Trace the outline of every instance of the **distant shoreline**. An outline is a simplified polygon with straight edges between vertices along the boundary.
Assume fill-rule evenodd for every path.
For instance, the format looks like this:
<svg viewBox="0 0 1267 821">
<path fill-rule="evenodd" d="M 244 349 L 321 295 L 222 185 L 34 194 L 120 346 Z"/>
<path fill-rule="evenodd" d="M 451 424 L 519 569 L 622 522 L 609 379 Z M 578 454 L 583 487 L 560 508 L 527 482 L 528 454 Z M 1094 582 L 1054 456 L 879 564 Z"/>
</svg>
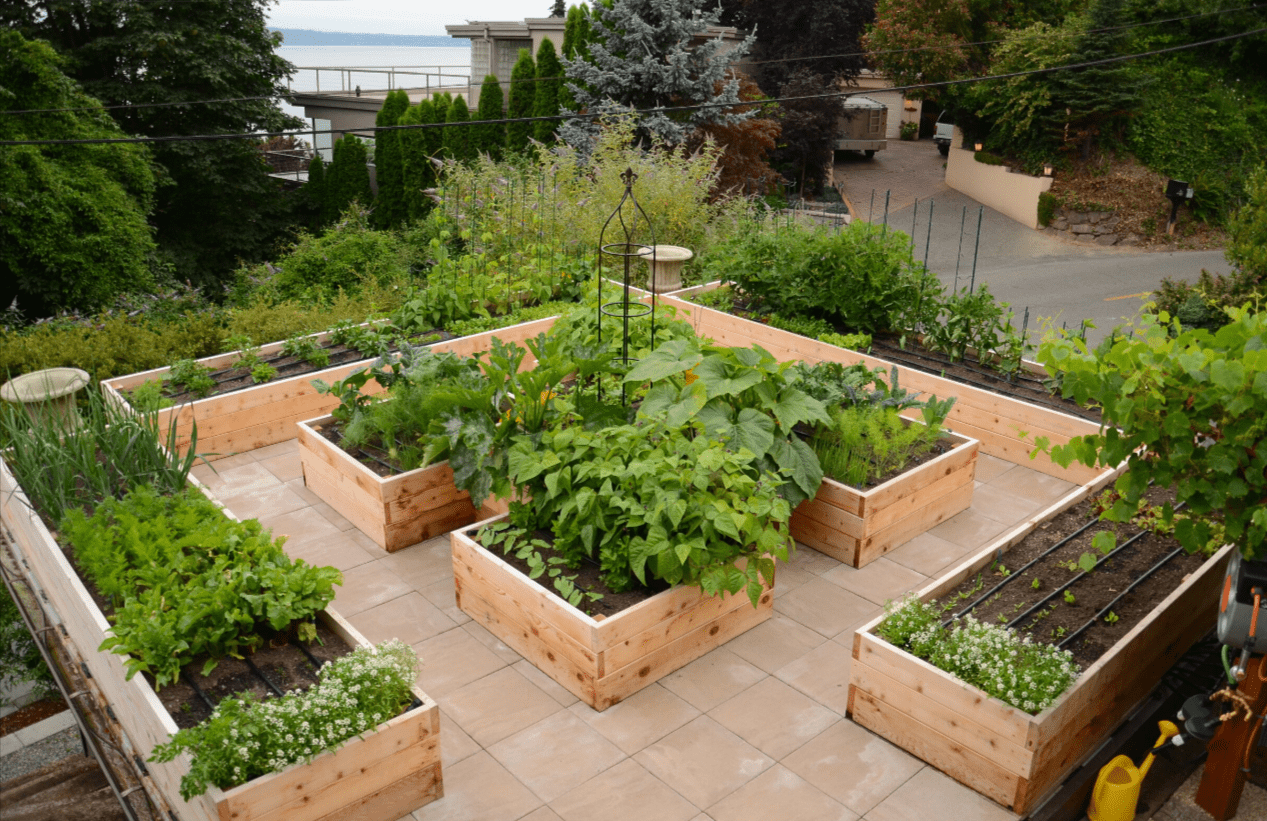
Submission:
<svg viewBox="0 0 1267 821">
<path fill-rule="evenodd" d="M 282 46 L 383 46 L 468 48 L 469 41 L 450 37 L 445 35 L 407 35 L 322 31 L 318 30 L 277 28 L 270 30 L 282 33 L 284 38 Z"/>
</svg>

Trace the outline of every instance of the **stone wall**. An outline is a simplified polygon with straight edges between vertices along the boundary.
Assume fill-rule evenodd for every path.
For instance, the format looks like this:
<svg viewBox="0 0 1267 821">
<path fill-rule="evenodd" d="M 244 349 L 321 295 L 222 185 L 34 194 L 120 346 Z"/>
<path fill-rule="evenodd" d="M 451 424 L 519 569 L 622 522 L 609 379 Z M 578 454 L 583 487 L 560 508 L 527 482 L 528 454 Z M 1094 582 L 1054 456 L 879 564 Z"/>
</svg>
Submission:
<svg viewBox="0 0 1267 821">
<path fill-rule="evenodd" d="M 1118 230 L 1122 218 L 1111 211 L 1075 211 L 1059 206 L 1054 213 L 1053 220 L 1046 230 L 1064 233 L 1068 238 L 1080 243 L 1107 246 L 1129 246 L 1139 244 L 1139 239 L 1135 234 Z"/>
</svg>

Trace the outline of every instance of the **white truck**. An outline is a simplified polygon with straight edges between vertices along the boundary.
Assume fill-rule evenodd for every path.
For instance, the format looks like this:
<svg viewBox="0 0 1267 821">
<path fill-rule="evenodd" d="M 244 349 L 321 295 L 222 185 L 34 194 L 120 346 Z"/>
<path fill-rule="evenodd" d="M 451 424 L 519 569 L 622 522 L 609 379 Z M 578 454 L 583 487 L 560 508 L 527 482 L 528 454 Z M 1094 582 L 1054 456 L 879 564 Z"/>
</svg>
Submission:
<svg viewBox="0 0 1267 821">
<path fill-rule="evenodd" d="M 933 140 L 937 145 L 940 152 L 943 156 L 947 156 L 952 142 L 954 126 L 953 118 L 949 111 L 943 110 L 939 115 L 936 122 Z"/>
<path fill-rule="evenodd" d="M 838 116 L 836 150 L 850 150 L 862 152 L 869 158 L 874 156 L 875 151 L 887 149 L 886 129 L 888 109 L 884 104 L 867 97 L 848 97 L 843 104 L 845 112 Z"/>
</svg>

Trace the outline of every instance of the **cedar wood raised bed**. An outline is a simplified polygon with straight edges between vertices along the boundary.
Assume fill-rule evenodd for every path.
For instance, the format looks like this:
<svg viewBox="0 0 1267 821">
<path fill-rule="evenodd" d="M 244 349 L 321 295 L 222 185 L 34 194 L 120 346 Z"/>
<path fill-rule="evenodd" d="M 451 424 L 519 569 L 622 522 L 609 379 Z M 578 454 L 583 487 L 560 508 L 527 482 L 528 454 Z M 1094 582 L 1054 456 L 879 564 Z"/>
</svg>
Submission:
<svg viewBox="0 0 1267 821">
<path fill-rule="evenodd" d="M 460 609 L 596 711 L 602 711 L 771 617 L 773 610 L 773 586 L 765 586 L 755 609 L 746 594 L 709 597 L 696 587 L 675 586 L 608 618 L 593 618 L 567 603 L 470 538 L 475 527 L 450 533 L 457 603 Z M 499 516 L 480 523 L 477 527 L 503 519 Z"/>
<path fill-rule="evenodd" d="M 313 821 L 353 817 L 367 821 L 393 821 L 442 796 L 439 711 L 436 703 L 415 685 L 413 692 L 421 704 L 381 725 L 376 731 L 347 741 L 306 764 L 299 764 L 228 790 L 213 787 L 186 803 L 179 793 L 180 778 L 188 772 L 188 754 L 166 763 L 146 762 L 147 773 L 165 801 L 183 821 L 237 819 L 260 821 Z M 126 678 L 122 655 L 97 651 L 111 627 L 5 465 L 0 458 L 0 519 L 10 540 L 64 626 L 68 640 L 85 663 L 133 747 L 142 759 L 148 758 L 156 745 L 168 741 L 178 728 L 143 675 Z M 353 647 L 370 646 L 363 636 L 333 610 L 327 609 L 319 615 L 326 625 Z"/>
<path fill-rule="evenodd" d="M 184 403 L 158 412 L 159 436 L 164 436 L 173 423 L 177 428 L 177 448 L 183 453 L 187 450 L 193 423 L 197 425 L 198 449 L 211 461 L 296 438 L 296 423 L 328 413 L 339 405 L 338 399 L 330 394 L 319 394 L 311 383 L 318 379 L 331 383 L 343 379 L 355 370 L 369 366 L 376 359 L 365 359 L 283 379 L 279 379 L 237 391 Z M 552 317 L 429 345 L 430 350 L 452 352 L 466 356 L 489 349 L 492 336 L 520 344 L 546 330 L 555 322 Z M 167 367 L 102 381 L 102 390 L 107 399 L 120 407 L 131 408 L 123 392 L 165 375 L 171 369 Z M 215 368 L 227 367 L 238 359 L 240 351 L 199 359 L 199 364 Z M 372 379 L 362 389 L 365 394 L 378 394 L 383 389 Z M 285 342 L 276 342 L 260 347 L 263 354 L 275 353 Z M 311 336 L 320 341 L 328 336 L 328 332 Z"/>
<path fill-rule="evenodd" d="M 912 538 L 969 507 L 972 499 L 979 442 L 953 433 L 948 433 L 940 440 L 952 449 L 873 488 L 860 490 L 825 477 L 816 496 L 798 505 L 791 518 L 791 533 L 798 541 L 853 567 L 862 567 Z"/>
<path fill-rule="evenodd" d="M 1030 715 L 990 696 L 877 637 L 874 632 L 883 617 L 878 617 L 855 633 L 851 668 L 848 716 L 984 795 L 1022 815 L 1040 805 L 1076 766 L 1085 761 L 1148 693 L 1162 674 L 1214 624 L 1218 592 L 1231 548 L 1226 546 L 1197 570 L 1083 674 L 1055 703 L 1038 715 Z M 938 598 L 995 562 L 1046 520 L 1107 485 L 1119 472 L 1108 471 L 1004 535 L 918 594 L 923 601 Z"/>
</svg>

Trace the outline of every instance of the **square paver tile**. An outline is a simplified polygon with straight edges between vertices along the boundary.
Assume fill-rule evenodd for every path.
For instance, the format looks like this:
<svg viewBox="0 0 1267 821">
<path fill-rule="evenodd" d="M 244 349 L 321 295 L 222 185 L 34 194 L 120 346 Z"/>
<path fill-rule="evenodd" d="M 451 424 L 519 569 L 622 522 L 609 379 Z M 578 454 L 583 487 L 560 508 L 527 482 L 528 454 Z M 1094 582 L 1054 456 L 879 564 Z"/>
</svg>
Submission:
<svg viewBox="0 0 1267 821">
<path fill-rule="evenodd" d="M 507 770 L 546 802 L 552 801 L 626 758 L 622 751 L 571 712 L 561 709 L 540 721 L 492 745 L 488 750 Z"/>
<path fill-rule="evenodd" d="M 982 484 L 974 489 L 970 510 L 1009 526 L 1017 524 L 1041 508 L 1040 503 L 1015 493 L 1010 485 L 1000 484 Z"/>
<path fill-rule="evenodd" d="M 676 821 L 690 821 L 698 818 L 699 809 L 632 759 L 626 759 L 554 801 L 550 805 L 564 821 Z"/>
<path fill-rule="evenodd" d="M 838 715 L 776 678 L 767 677 L 733 698 L 710 711 L 708 715 L 747 742 L 776 760 L 780 760 L 816 736 L 839 719 Z"/>
<path fill-rule="evenodd" d="M 413 589 L 421 590 L 439 581 L 452 580 L 453 576 L 451 547 L 447 535 L 442 540 L 434 539 L 408 547 L 386 555 L 382 562 L 394 572 Z"/>
<path fill-rule="evenodd" d="M 743 787 L 709 808 L 709 815 L 716 821 L 769 821 L 773 819 L 794 819 L 798 821 L 856 821 L 856 814 L 802 778 L 781 765 L 776 764 Z"/>
<path fill-rule="evenodd" d="M 1009 526 L 996 521 L 970 508 L 930 529 L 928 533 L 954 543 L 970 550 L 976 550 L 984 547 L 992 540 L 1007 530 Z"/>
<path fill-rule="evenodd" d="M 447 774 L 447 768 L 483 749 L 449 717 L 441 709 L 441 744 L 442 766 L 443 771 Z"/>
<path fill-rule="evenodd" d="M 698 709 L 706 712 L 754 684 L 768 674 L 724 647 L 723 647 L 714 650 L 660 680 L 661 685 Z"/>
<path fill-rule="evenodd" d="M 707 716 L 701 716 L 633 756 L 634 760 L 698 807 L 709 807 L 737 790 L 776 762 Z"/>
<path fill-rule="evenodd" d="M 221 472 L 226 483 L 211 492 L 240 519 L 271 517 L 305 508 L 309 504 L 275 477 L 260 463 L 253 463 Z"/>
<path fill-rule="evenodd" d="M 438 702 L 465 686 L 507 666 L 505 662 L 490 651 L 460 628 L 456 628 L 413 646 L 420 658 L 421 666 L 420 682 L 423 690 Z"/>
<path fill-rule="evenodd" d="M 316 513 L 329 522 L 341 531 L 350 531 L 355 529 L 355 525 L 339 513 L 332 507 L 324 502 L 319 502 L 311 505 L 309 509 Z"/>
<path fill-rule="evenodd" d="M 979 451 L 974 476 L 976 482 L 989 483 L 1000 479 L 1003 475 L 1018 466 L 1002 459 Z"/>
<path fill-rule="evenodd" d="M 877 605 L 822 578 L 817 578 L 780 597 L 775 597 L 775 610 L 826 637 L 831 638 L 874 612 L 878 612 Z"/>
<path fill-rule="evenodd" d="M 861 568 L 842 565 L 824 574 L 823 578 L 875 604 L 884 605 L 887 601 L 900 599 L 908 591 L 922 587 L 930 580 L 927 576 L 882 556 Z"/>
<path fill-rule="evenodd" d="M 852 650 L 840 643 L 828 641 L 777 671 L 775 676 L 839 715 L 844 715 L 847 709 L 849 673 L 852 660 Z"/>
<path fill-rule="evenodd" d="M 773 673 L 825 641 L 822 635 L 792 619 L 776 612 L 771 618 L 728 642 L 723 647 L 768 673 Z"/>
<path fill-rule="evenodd" d="M 330 537 L 340 535 L 340 531 L 332 524 L 318 516 L 314 516 L 309 508 L 306 506 L 296 510 L 284 513 L 266 515 L 259 517 L 261 524 L 273 531 L 274 537 L 286 535 L 288 547 L 319 541 Z"/>
<path fill-rule="evenodd" d="M 790 562 L 793 567 L 799 568 L 814 575 L 821 575 L 839 564 L 839 560 L 819 552 L 808 546 L 798 542 Z"/>
<path fill-rule="evenodd" d="M 924 767 L 923 763 L 899 748 L 847 719 L 843 719 L 782 760 L 783 765 L 859 815 L 865 815 Z M 956 816 L 943 812 L 937 812 L 923 819 L 971 818 L 973 816 Z"/>
<path fill-rule="evenodd" d="M 554 810 L 548 806 L 544 806 L 523 817 L 520 821 L 564 821 Z"/>
<path fill-rule="evenodd" d="M 265 467 L 276 477 L 284 483 L 303 476 L 302 466 L 298 454 L 284 454 L 265 459 L 257 459 L 257 462 Z"/>
<path fill-rule="evenodd" d="M 348 617 L 412 592 L 412 588 L 379 561 L 359 565 L 344 572 L 344 582 L 342 587 L 337 589 L 334 605 L 341 615 Z"/>
<path fill-rule="evenodd" d="M 519 653 L 502 641 L 481 624 L 472 620 L 464 623 L 461 627 L 474 638 L 508 664 L 514 664 L 523 659 Z"/>
<path fill-rule="evenodd" d="M 332 566 L 344 572 L 356 567 L 374 562 L 378 557 L 359 544 L 346 533 L 338 532 L 332 535 L 321 539 L 299 541 L 288 541 L 285 546 L 286 552 L 293 558 L 299 558 L 315 566 Z"/>
<path fill-rule="evenodd" d="M 513 669 L 506 667 L 464 686 L 443 698 L 442 705 L 449 715 L 478 743 L 485 748 L 563 709 L 559 704 Z"/>
<path fill-rule="evenodd" d="M 419 593 L 411 591 L 404 595 L 349 617 L 352 624 L 370 641 L 377 644 L 392 638 L 397 638 L 409 645 L 417 644 L 456 627 L 455 623 Z"/>
<path fill-rule="evenodd" d="M 280 456 L 289 455 L 299 459 L 297 438 L 292 438 L 284 441 L 250 451 L 250 455 L 257 461 L 263 461 Z"/>
<path fill-rule="evenodd" d="M 579 702 L 578 697 L 574 695 L 539 669 L 528 660 L 521 658 L 517 662 L 513 662 L 511 666 L 527 679 L 564 707 L 569 707 Z"/>
<path fill-rule="evenodd" d="M 443 770 L 445 796 L 418 811 L 429 821 L 515 821 L 542 805 L 542 801 L 486 752 L 481 751 Z"/>
<path fill-rule="evenodd" d="M 284 484 L 311 505 L 315 506 L 325 503 L 321 498 L 307 487 L 303 478 L 289 480 Z"/>
<path fill-rule="evenodd" d="M 968 819 L 975 821 L 1015 821 L 1016 815 L 935 769 L 925 766 L 866 815 L 867 821 L 926 821 L 931 818 Z"/>
<path fill-rule="evenodd" d="M 699 716 L 700 711 L 659 684 L 655 683 L 600 713 L 580 701 L 571 706 L 570 710 L 626 753 L 632 755 Z"/>
<path fill-rule="evenodd" d="M 424 596 L 458 624 L 463 624 L 472 620 L 470 616 L 461 610 L 457 604 L 455 584 L 451 578 L 433 584 L 421 590 Z"/>
<path fill-rule="evenodd" d="M 884 558 L 906 567 L 931 578 L 936 578 L 942 571 L 964 559 L 975 549 L 948 540 L 927 531 L 886 554 Z"/>
<path fill-rule="evenodd" d="M 786 562 L 778 562 L 776 570 L 775 597 L 777 597 L 792 590 L 813 579 L 817 576 L 803 567 Z M 807 550 L 811 548 L 802 548 Z"/>
<path fill-rule="evenodd" d="M 1032 469 L 1022 468 L 1006 476 L 1006 485 L 1017 495 L 1037 502 L 1043 507 L 1049 506 L 1074 490 L 1076 486 L 1071 482 Z"/>
</svg>

